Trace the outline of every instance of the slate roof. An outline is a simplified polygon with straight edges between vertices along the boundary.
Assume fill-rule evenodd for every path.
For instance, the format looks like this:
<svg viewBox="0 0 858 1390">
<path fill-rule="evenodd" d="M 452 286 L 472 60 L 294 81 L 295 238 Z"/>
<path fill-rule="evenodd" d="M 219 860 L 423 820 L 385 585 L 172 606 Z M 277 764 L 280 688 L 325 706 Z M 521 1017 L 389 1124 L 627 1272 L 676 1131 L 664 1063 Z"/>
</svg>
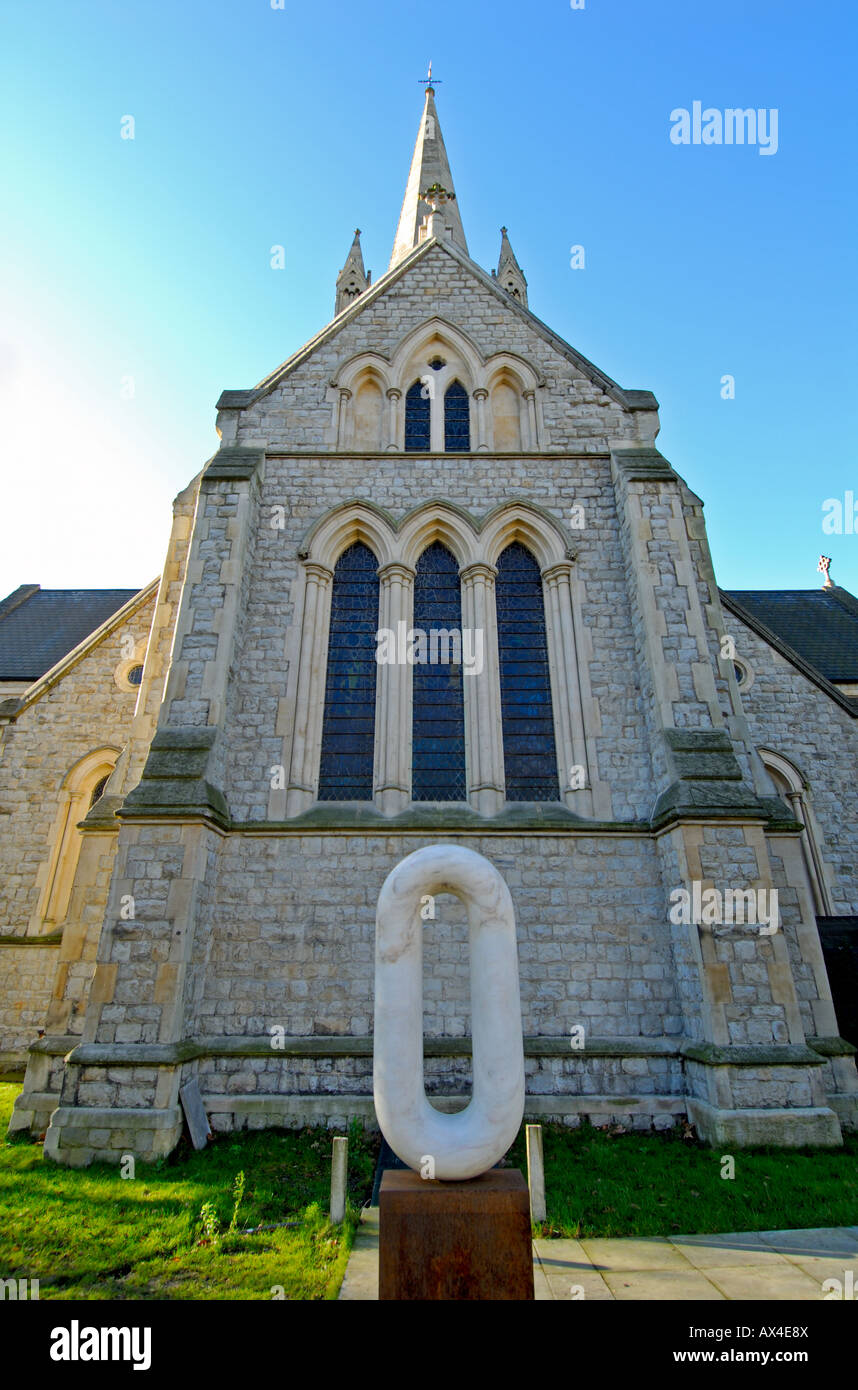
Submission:
<svg viewBox="0 0 858 1390">
<path fill-rule="evenodd" d="M 735 604 L 741 618 L 745 614 L 772 632 L 830 682 L 858 682 L 858 599 L 838 585 L 827 589 L 772 591 L 723 591 L 726 600 Z"/>
<path fill-rule="evenodd" d="M 0 679 L 36 681 L 139 592 L 133 589 L 72 590 L 42 589 L 37 585 L 22 585 L 0 603 Z"/>
</svg>

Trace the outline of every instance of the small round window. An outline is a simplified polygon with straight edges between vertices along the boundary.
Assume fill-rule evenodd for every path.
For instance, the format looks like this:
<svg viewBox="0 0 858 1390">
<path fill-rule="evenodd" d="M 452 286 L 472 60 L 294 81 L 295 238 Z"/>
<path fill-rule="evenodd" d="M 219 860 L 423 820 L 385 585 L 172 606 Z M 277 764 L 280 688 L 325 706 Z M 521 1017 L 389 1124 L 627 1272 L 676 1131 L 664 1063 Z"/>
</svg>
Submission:
<svg viewBox="0 0 858 1390">
<path fill-rule="evenodd" d="M 733 668 L 737 685 L 740 690 L 748 690 L 753 683 L 754 676 L 752 669 L 743 662 L 734 660 L 733 664 Z"/>
<path fill-rule="evenodd" d="M 138 655 L 120 661 L 113 673 L 114 682 L 118 690 L 126 693 L 132 691 L 136 693 L 141 685 L 143 676 L 144 664 Z"/>
</svg>

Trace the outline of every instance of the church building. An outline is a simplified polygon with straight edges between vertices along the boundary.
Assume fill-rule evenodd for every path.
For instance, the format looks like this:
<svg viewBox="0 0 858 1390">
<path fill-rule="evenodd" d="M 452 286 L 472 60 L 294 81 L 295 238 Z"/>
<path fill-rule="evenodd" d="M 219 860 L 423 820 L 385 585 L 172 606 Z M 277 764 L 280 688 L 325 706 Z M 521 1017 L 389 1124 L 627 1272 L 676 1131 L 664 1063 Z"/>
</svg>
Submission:
<svg viewBox="0 0 858 1390">
<path fill-rule="evenodd" d="M 622 388 L 538 318 L 505 228 L 496 272 L 473 262 L 430 83 L 388 269 L 372 283 L 357 232 L 337 281 L 333 319 L 254 388 L 224 390 L 217 405 L 218 450 L 176 499 L 162 576 L 139 592 L 19 589 L 0 605 L 0 1059 L 7 1074 L 26 1072 L 11 1127 L 45 1135 L 45 1153 L 64 1164 L 169 1154 L 183 1133 L 182 1087 L 197 1081 L 212 1130 L 373 1122 L 372 1049 L 375 907 L 384 878 L 408 853 L 430 844 L 466 845 L 488 858 L 508 884 L 516 911 L 529 1119 L 664 1129 L 687 1119 L 710 1144 L 838 1145 L 858 1124 L 855 945 L 858 924 L 858 601 L 830 581 L 816 591 L 721 593 L 714 577 L 701 501 L 658 449 L 659 405 L 650 390 Z M 470 1092 L 469 952 L 463 906 L 442 894 L 422 908 L 426 1093 L 441 1108 L 460 1109 Z"/>
</svg>

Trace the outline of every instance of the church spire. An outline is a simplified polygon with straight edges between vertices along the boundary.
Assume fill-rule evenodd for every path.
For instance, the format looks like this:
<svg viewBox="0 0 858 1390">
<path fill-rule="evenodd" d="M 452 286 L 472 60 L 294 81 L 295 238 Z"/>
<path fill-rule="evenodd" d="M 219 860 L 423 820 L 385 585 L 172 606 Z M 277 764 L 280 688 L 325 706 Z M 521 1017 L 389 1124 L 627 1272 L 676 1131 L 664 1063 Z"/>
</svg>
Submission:
<svg viewBox="0 0 858 1390">
<path fill-rule="evenodd" d="M 429 80 L 426 86 L 425 101 L 389 269 L 391 269 L 428 235 L 444 235 L 467 254 L 468 248 L 453 188 L 451 171 L 437 115 L 430 65 Z M 435 195 L 429 203 L 422 195 L 429 192 Z"/>
<path fill-rule="evenodd" d="M 515 256 L 508 238 L 506 227 L 501 227 L 502 238 L 501 249 L 497 271 L 493 272 L 502 288 L 525 307 L 527 307 L 527 282 Z"/>
<path fill-rule="evenodd" d="M 360 239 L 361 234 L 360 229 L 356 229 L 353 242 L 346 261 L 337 278 L 336 289 L 335 316 L 351 304 L 353 300 L 366 290 L 371 282 L 371 273 L 365 271 Z"/>
</svg>

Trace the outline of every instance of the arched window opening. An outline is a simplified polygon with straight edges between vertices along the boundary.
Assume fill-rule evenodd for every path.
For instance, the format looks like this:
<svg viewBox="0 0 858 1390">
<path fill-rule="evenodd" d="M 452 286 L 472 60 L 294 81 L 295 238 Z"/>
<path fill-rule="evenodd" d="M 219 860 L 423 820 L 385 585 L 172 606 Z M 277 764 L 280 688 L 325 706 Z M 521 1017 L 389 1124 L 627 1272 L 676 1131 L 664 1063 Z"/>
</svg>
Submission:
<svg viewBox="0 0 858 1390">
<path fill-rule="evenodd" d="M 60 789 L 60 801 L 52 834 L 52 844 L 47 877 L 38 908 L 44 930 L 53 930 L 63 923 L 69 908 L 83 838 L 78 826 L 102 794 L 115 765 L 117 750 L 104 747 L 87 755 L 67 773 Z"/>
<path fill-rule="evenodd" d="M 418 380 L 414 382 L 406 394 L 405 413 L 405 452 L 429 451 L 431 442 L 431 403 L 428 387 Z"/>
<path fill-rule="evenodd" d="M 425 550 L 417 562 L 414 589 L 413 744 L 412 797 L 414 801 L 466 801 L 463 677 L 461 658 L 461 597 L 458 565 L 452 554 L 438 541 Z"/>
<path fill-rule="evenodd" d="M 378 624 L 379 585 L 376 558 L 365 544 L 356 541 L 343 552 L 336 565 L 333 579 L 318 796 L 321 801 L 354 801 L 373 800 L 373 786 L 376 683 L 376 636 Z"/>
<path fill-rule="evenodd" d="M 818 839 L 814 817 L 802 774 L 787 758 L 768 749 L 760 749 L 761 757 L 778 794 L 791 809 L 796 818 L 803 826 L 801 842 L 816 913 L 821 916 L 832 916 L 833 910 Z"/>
<path fill-rule="evenodd" d="M 560 799 L 542 585 L 538 563 L 526 548 L 516 541 L 505 549 L 497 561 L 496 593 L 504 759 L 507 801 L 555 801 Z"/>
<path fill-rule="evenodd" d="M 470 414 L 468 393 L 457 379 L 446 390 L 444 402 L 444 426 L 445 452 L 468 452 L 470 448 Z"/>
<path fill-rule="evenodd" d="M 520 399 L 518 393 L 507 380 L 503 379 L 493 387 L 491 398 L 494 445 L 495 450 L 499 452 L 519 452 L 522 447 L 520 411 Z"/>
<path fill-rule="evenodd" d="M 110 773 L 100 779 L 94 787 L 90 798 L 89 809 L 91 809 L 104 793 Z"/>
</svg>

